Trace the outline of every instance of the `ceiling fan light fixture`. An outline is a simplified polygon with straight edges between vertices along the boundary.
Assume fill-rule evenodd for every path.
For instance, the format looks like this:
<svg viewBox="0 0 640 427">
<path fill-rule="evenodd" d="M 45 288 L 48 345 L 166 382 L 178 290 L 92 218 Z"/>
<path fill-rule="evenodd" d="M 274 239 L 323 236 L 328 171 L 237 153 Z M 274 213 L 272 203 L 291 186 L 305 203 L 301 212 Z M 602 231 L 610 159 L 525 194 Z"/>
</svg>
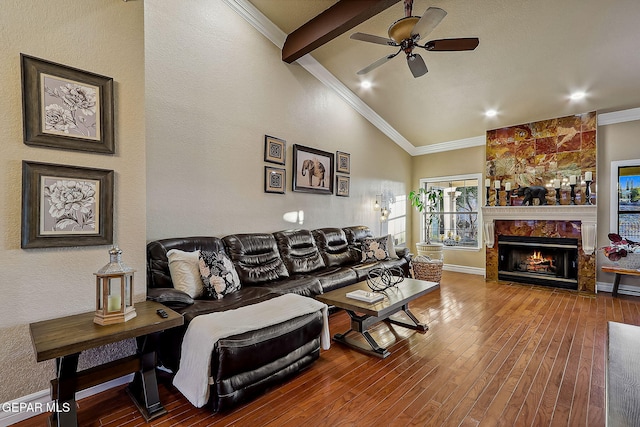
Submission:
<svg viewBox="0 0 640 427">
<path fill-rule="evenodd" d="M 366 89 L 368 89 L 372 87 L 372 85 L 371 81 L 367 80 L 363 80 L 360 84 L 361 88 Z"/>
<path fill-rule="evenodd" d="M 398 44 L 402 43 L 402 41 L 411 37 L 412 30 L 414 29 L 415 25 L 420 19 L 420 17 L 412 16 L 408 16 L 400 19 L 396 21 L 389 27 L 388 32 L 389 38 L 393 39 Z"/>
</svg>

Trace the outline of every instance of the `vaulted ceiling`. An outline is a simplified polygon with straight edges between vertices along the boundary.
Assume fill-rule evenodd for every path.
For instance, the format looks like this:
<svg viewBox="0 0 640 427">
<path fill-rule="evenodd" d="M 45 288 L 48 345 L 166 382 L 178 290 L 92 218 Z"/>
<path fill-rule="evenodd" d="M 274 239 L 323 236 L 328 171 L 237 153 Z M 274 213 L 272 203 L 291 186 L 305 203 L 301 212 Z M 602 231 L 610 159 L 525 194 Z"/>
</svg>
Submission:
<svg viewBox="0 0 640 427">
<path fill-rule="evenodd" d="M 640 1 L 636 0 L 486 0 L 480 1 L 414 0 L 413 15 L 422 15 L 429 6 L 439 7 L 449 13 L 429 36 L 427 40 L 460 37 L 478 37 L 481 43 L 476 50 L 467 52 L 420 52 L 430 71 L 420 78 L 413 78 L 403 54 L 363 76 L 356 75 L 357 71 L 386 55 L 395 53 L 395 48 L 349 39 L 351 33 L 360 32 L 386 37 L 389 25 L 404 16 L 403 1 L 399 2 L 316 49 L 309 54 L 415 147 L 441 145 L 484 135 L 486 130 L 517 124 L 589 111 L 609 112 L 640 107 Z M 248 0 L 283 32 L 289 34 L 334 4 L 336 0 Z M 586 91 L 585 99 L 573 101 L 568 96 L 575 91 Z M 359 87 L 362 80 L 369 80 L 373 86 L 369 90 Z M 484 111 L 495 108 L 497 116 L 485 118 Z"/>
</svg>

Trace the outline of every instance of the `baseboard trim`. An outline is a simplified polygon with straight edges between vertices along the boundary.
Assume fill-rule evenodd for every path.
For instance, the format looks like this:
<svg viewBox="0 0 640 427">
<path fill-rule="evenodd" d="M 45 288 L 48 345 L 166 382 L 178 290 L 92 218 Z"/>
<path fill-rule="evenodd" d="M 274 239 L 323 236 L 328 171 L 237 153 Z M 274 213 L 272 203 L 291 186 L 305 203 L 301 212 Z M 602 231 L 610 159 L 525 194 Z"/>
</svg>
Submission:
<svg viewBox="0 0 640 427">
<path fill-rule="evenodd" d="M 472 274 L 476 275 L 485 276 L 485 269 L 483 268 L 472 267 L 459 265 L 447 264 L 443 264 L 443 270 L 468 274 Z"/>
<path fill-rule="evenodd" d="M 640 288 L 636 286 L 632 286 L 620 284 L 618 290 L 618 294 L 633 296 L 640 296 Z M 596 285 L 597 291 L 607 292 L 611 293 L 613 289 L 613 283 L 605 282 L 597 282 Z"/>
<path fill-rule="evenodd" d="M 1 404 L 0 419 L 0 427 L 5 427 L 27 419 L 45 412 L 45 408 L 52 402 L 49 390 L 42 390 L 20 398 L 7 402 Z M 133 380 L 134 374 L 130 374 L 81 391 L 76 394 L 76 401 L 102 392 L 121 385 L 129 383 Z M 7 405 L 16 405 L 22 404 L 34 409 L 22 412 L 5 412 L 4 409 Z M 42 408 L 42 410 L 35 410 L 36 408 Z"/>
</svg>

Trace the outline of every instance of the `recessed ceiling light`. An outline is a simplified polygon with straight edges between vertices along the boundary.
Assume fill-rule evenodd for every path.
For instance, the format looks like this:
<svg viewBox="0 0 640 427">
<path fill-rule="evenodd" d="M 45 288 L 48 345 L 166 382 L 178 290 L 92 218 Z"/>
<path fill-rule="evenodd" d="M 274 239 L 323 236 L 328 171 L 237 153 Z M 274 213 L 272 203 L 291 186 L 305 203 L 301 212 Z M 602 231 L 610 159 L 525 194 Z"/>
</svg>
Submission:
<svg viewBox="0 0 640 427">
<path fill-rule="evenodd" d="M 580 100 L 584 98 L 585 98 L 586 94 L 584 93 L 586 92 L 579 91 L 575 92 L 570 95 L 570 99 L 575 101 L 576 100 Z"/>
<path fill-rule="evenodd" d="M 488 117 L 495 117 L 497 115 L 497 111 L 493 109 L 492 109 L 485 111 L 485 116 Z"/>
<path fill-rule="evenodd" d="M 360 86 L 365 89 L 371 88 L 372 84 L 370 81 L 366 80 L 360 83 Z"/>
</svg>

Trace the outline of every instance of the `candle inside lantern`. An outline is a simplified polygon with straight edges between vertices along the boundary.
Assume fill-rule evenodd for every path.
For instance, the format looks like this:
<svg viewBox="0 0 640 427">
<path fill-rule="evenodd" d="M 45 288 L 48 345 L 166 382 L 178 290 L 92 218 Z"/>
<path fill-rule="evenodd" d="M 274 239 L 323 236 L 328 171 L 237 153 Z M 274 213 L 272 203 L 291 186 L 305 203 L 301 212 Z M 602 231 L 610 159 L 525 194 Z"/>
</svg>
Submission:
<svg viewBox="0 0 640 427">
<path fill-rule="evenodd" d="M 488 177 L 485 181 L 485 187 L 489 188 L 491 185 L 491 181 Z"/>
<path fill-rule="evenodd" d="M 585 171 L 585 181 L 592 181 L 592 173 L 591 171 L 587 171 L 586 173 Z"/>
<path fill-rule="evenodd" d="M 108 310 L 109 312 L 116 311 L 120 311 L 121 299 L 120 295 L 109 295 L 108 298 Z"/>
<path fill-rule="evenodd" d="M 569 179 L 570 186 L 571 185 L 575 185 L 576 183 L 576 176 L 572 175 L 571 175 Z"/>
<path fill-rule="evenodd" d="M 505 189 L 507 192 L 511 190 L 511 184 L 510 182 L 506 182 L 505 185 Z"/>
<path fill-rule="evenodd" d="M 559 189 L 561 187 L 560 180 L 558 179 L 554 179 L 554 188 Z"/>
<path fill-rule="evenodd" d="M 500 180 L 495 180 L 494 183 L 494 188 L 496 189 L 500 189 L 501 187 L 501 185 Z"/>
</svg>

